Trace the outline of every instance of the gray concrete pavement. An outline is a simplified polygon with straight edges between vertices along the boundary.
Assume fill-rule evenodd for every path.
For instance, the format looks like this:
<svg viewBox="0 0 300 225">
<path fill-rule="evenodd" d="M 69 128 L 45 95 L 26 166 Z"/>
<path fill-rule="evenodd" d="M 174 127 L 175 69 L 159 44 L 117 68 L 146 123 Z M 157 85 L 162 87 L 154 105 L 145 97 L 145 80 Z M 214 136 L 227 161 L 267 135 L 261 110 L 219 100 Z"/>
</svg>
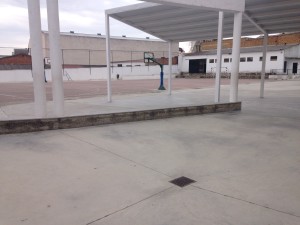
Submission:
<svg viewBox="0 0 300 225">
<path fill-rule="evenodd" d="M 108 225 L 123 224 L 138 225 L 142 224 L 153 225 L 180 225 L 184 224 L 195 225 L 201 224 L 210 225 L 228 224 L 251 225 L 295 225 L 300 224 L 300 117 L 300 81 L 282 81 L 267 84 L 265 100 L 257 98 L 259 84 L 240 85 L 240 97 L 243 102 L 243 108 L 241 112 L 204 115 L 151 121 L 64 130 L 0 136 L 0 224 L 7 225 L 29 224 L 34 225 L 68 225 L 103 224 Z M 183 188 L 172 185 L 168 181 L 181 176 L 186 176 L 198 182 Z M 183 91 L 177 93 L 209 99 L 213 93 L 212 89 Z M 228 89 L 223 86 L 224 99 L 227 99 Z"/>
</svg>

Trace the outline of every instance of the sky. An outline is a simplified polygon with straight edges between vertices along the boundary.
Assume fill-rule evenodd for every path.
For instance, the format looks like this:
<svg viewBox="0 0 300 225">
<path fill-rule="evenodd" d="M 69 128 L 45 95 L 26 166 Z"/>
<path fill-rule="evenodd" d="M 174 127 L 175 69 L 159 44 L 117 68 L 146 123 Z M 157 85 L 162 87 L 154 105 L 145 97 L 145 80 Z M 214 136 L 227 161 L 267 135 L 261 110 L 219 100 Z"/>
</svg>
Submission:
<svg viewBox="0 0 300 225">
<path fill-rule="evenodd" d="M 104 10 L 127 5 L 140 3 L 142 1 L 134 0 L 59 0 L 60 18 L 60 28 L 61 32 L 75 31 L 75 33 L 96 34 L 98 33 L 105 34 Z M 26 0 L 0 0 L 0 49 L 4 47 L 18 47 L 25 48 L 28 46 L 29 36 L 28 13 Z M 128 37 L 142 37 L 151 36 L 131 27 L 112 19 L 111 20 L 111 35 L 118 36 L 126 35 Z M 47 17 L 46 0 L 40 0 L 41 6 L 41 10 L 42 30 L 48 30 L 47 23 Z"/>
</svg>

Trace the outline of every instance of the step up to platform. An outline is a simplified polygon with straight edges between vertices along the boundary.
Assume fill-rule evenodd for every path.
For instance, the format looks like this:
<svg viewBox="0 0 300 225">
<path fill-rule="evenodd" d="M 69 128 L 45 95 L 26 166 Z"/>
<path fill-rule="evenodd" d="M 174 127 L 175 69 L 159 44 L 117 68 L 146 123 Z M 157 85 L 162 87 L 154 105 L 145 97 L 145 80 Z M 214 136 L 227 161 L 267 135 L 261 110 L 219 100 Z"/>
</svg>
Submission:
<svg viewBox="0 0 300 225">
<path fill-rule="evenodd" d="M 0 134 L 20 133 L 41 131 L 50 130 L 62 129 L 77 128 L 82 127 L 103 125 L 119 123 L 149 120 L 161 119 L 184 116 L 200 115 L 202 114 L 226 112 L 238 111 L 241 110 L 241 102 L 237 102 L 235 103 L 228 103 L 193 106 L 177 107 L 171 108 L 155 109 L 136 111 L 113 113 L 92 115 L 74 116 L 70 117 L 54 118 L 37 119 L 15 120 L 0 121 Z"/>
</svg>

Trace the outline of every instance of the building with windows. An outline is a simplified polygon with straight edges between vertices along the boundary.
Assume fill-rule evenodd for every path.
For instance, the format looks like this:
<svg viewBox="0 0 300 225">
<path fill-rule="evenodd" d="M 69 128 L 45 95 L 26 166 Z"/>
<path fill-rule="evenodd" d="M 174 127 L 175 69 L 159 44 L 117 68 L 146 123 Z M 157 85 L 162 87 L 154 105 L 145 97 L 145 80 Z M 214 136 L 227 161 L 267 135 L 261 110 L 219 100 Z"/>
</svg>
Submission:
<svg viewBox="0 0 300 225">
<path fill-rule="evenodd" d="M 277 35 L 273 35 L 268 38 L 268 50 L 266 64 L 266 72 L 274 74 L 300 74 L 300 32 L 296 33 L 290 33 Z M 206 40 L 204 41 L 199 41 L 195 42 L 192 51 L 192 53 L 186 54 L 182 57 L 181 68 L 181 72 L 192 73 L 216 73 L 217 59 L 217 40 Z M 246 37 L 241 39 L 240 68 L 240 73 L 260 73 L 262 67 L 263 37 L 253 38 Z M 229 73 L 231 72 L 232 50 L 232 39 L 223 40 L 222 61 L 222 72 Z"/>
<path fill-rule="evenodd" d="M 275 46 L 269 46 L 267 55 L 266 70 L 267 73 L 278 74 L 300 74 L 300 45 L 279 45 Z M 182 59 L 182 72 L 191 73 L 216 73 L 217 54 L 216 50 L 205 51 L 185 54 Z M 245 47 L 241 48 L 240 61 L 240 73 L 260 73 L 262 66 L 262 47 Z M 223 49 L 222 64 L 222 72 L 229 73 L 231 72 L 231 60 L 232 62 L 231 51 L 233 49 Z"/>
</svg>

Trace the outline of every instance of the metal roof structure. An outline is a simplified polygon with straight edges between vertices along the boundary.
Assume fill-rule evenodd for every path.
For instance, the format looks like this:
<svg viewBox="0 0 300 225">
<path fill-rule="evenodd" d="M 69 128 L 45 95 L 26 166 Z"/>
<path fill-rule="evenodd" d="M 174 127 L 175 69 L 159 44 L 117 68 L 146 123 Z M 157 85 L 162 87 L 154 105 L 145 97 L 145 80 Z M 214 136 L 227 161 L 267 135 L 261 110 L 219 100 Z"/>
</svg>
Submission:
<svg viewBox="0 0 300 225">
<path fill-rule="evenodd" d="M 187 7 L 182 5 L 149 3 L 148 2 L 107 10 L 105 11 L 109 16 L 140 30 L 167 41 L 189 41 L 211 39 L 215 39 L 218 35 L 218 20 L 219 16 L 218 11 L 200 7 Z M 242 36 L 259 35 L 265 32 L 269 34 L 274 33 L 293 32 L 300 31 L 300 0 L 246 0 L 246 4 L 244 14 L 242 26 Z M 233 31 L 234 17 L 232 11 L 224 11 L 224 29 L 223 38 L 232 37 Z"/>
</svg>

